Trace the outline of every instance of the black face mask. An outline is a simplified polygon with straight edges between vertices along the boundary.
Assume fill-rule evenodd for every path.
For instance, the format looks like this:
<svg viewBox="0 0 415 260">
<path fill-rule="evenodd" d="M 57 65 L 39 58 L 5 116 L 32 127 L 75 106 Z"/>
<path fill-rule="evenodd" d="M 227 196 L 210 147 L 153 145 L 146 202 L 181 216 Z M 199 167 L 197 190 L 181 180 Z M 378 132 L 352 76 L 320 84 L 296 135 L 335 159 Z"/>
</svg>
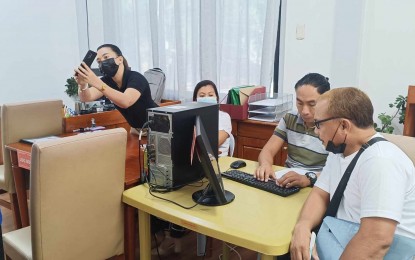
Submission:
<svg viewBox="0 0 415 260">
<path fill-rule="evenodd" d="M 333 143 L 334 138 L 340 125 L 339 125 L 335 132 L 333 137 L 331 141 L 329 141 L 326 147 L 326 151 L 331 152 L 335 154 L 343 154 L 345 150 L 346 146 L 345 141 L 347 137 L 347 135 L 346 135 L 344 140 L 343 143 L 337 146 Z"/>
<path fill-rule="evenodd" d="M 111 59 L 107 59 L 101 62 L 99 66 L 101 73 L 102 73 L 106 76 L 110 77 L 114 77 L 118 70 L 119 66 L 119 65 L 116 64 L 114 58 L 109 58 Z"/>
</svg>

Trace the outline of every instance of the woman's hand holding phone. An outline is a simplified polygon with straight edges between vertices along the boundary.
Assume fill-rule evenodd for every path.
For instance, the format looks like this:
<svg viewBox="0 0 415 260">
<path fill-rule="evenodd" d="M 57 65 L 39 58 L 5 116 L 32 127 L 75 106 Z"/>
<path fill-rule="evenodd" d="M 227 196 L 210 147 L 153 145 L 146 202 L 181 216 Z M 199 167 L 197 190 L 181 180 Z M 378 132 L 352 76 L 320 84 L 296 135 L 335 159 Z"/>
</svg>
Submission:
<svg viewBox="0 0 415 260">
<path fill-rule="evenodd" d="M 89 50 L 85 56 L 82 63 L 81 64 L 76 70 L 75 68 L 75 78 L 79 86 L 80 85 L 83 89 L 87 83 L 91 85 L 92 86 L 100 85 L 101 81 L 90 68 L 97 54 L 96 52 Z"/>
<path fill-rule="evenodd" d="M 93 72 L 83 61 L 80 66 L 75 70 L 78 74 L 78 76 L 75 76 L 78 85 L 84 85 L 87 83 L 91 86 L 98 88 L 101 86 L 102 82 L 100 78 Z"/>
</svg>

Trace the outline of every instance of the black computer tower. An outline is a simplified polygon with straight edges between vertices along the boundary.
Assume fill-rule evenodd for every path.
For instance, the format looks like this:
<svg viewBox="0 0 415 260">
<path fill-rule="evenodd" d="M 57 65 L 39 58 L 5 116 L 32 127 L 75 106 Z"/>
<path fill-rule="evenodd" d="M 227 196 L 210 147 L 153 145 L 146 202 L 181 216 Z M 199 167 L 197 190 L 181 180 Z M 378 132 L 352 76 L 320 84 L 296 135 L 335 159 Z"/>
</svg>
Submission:
<svg viewBox="0 0 415 260">
<path fill-rule="evenodd" d="M 200 162 L 194 149 L 195 135 L 195 122 L 196 116 L 200 116 L 208 136 L 209 141 L 214 151 L 214 156 L 218 159 L 218 123 L 219 105 L 193 102 L 189 102 L 170 106 L 147 109 L 148 119 L 150 121 L 147 141 L 148 175 L 150 184 L 162 189 L 173 190 L 201 179 L 204 177 Z"/>
</svg>

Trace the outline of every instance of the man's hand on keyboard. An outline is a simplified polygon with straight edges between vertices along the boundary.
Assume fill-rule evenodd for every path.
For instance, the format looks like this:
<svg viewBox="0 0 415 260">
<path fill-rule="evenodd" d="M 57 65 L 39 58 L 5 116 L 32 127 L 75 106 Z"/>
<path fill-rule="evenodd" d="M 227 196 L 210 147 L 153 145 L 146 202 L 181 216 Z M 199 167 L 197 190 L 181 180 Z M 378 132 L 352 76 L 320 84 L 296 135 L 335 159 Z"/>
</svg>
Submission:
<svg viewBox="0 0 415 260">
<path fill-rule="evenodd" d="M 310 180 L 305 176 L 297 173 L 293 171 L 289 171 L 280 178 L 278 179 L 276 179 L 276 184 L 282 187 L 290 188 L 291 187 L 306 187 L 310 185 Z"/>
<path fill-rule="evenodd" d="M 264 164 L 259 166 L 254 173 L 254 177 L 258 180 L 267 182 L 270 179 L 275 179 L 275 174 L 273 170 L 271 165 Z"/>
</svg>

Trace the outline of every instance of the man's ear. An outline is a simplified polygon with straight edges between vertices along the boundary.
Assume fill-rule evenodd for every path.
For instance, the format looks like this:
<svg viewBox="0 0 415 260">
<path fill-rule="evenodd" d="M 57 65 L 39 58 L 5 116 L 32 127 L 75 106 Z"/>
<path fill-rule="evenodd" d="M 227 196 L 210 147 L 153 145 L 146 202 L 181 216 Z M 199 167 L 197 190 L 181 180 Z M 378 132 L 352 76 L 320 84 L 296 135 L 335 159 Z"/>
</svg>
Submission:
<svg viewBox="0 0 415 260">
<path fill-rule="evenodd" d="M 345 119 L 343 120 L 342 121 L 341 126 L 343 130 L 349 130 L 351 126 L 351 124 L 350 120 L 346 119 Z"/>
</svg>

